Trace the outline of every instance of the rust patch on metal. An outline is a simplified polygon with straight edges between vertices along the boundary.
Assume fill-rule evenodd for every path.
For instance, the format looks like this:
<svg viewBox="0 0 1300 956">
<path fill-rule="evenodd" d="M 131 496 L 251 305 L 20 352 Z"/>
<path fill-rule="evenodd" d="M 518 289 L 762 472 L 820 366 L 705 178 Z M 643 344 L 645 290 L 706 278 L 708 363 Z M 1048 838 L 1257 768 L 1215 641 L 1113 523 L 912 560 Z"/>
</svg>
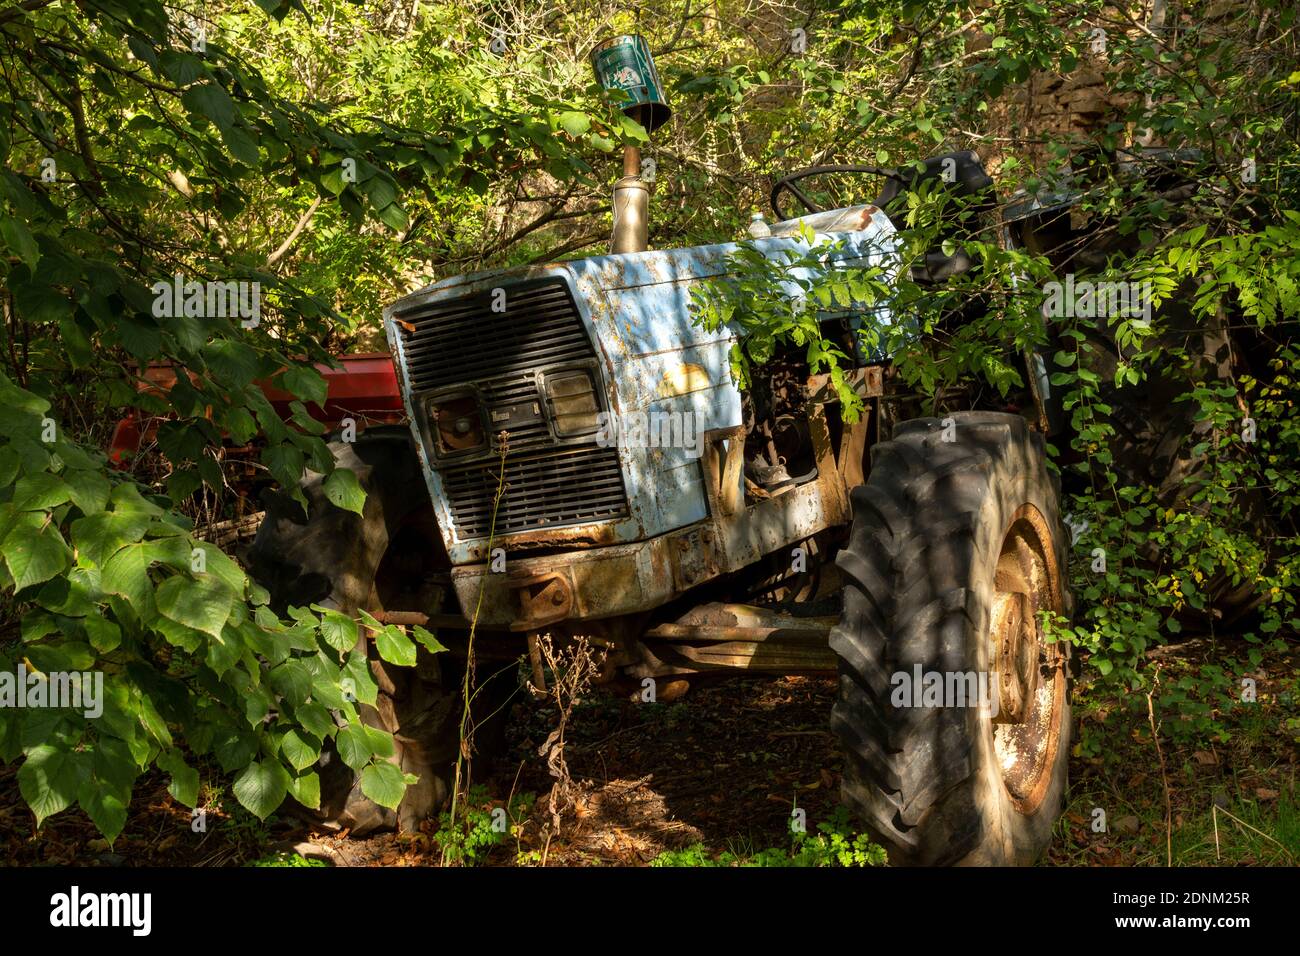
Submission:
<svg viewBox="0 0 1300 956">
<path fill-rule="evenodd" d="M 498 536 L 497 544 L 506 543 L 512 552 L 578 545 L 583 546 L 609 545 L 618 543 L 615 523 L 606 522 L 594 524 L 570 526 L 544 530 L 519 532 Z"/>
<path fill-rule="evenodd" d="M 379 623 L 403 626 L 418 626 L 435 629 L 444 628 L 463 630 L 469 630 L 473 623 L 462 615 L 452 614 L 430 614 L 416 611 L 376 610 L 371 614 Z M 479 631 L 501 631 L 496 627 L 482 624 L 475 628 Z"/>
<path fill-rule="evenodd" d="M 519 615 L 510 625 L 513 630 L 526 630 L 566 619 L 572 615 L 574 599 L 573 590 L 565 575 L 559 572 L 531 574 L 520 578 L 510 577 L 507 584 L 514 596 Z"/>
<path fill-rule="evenodd" d="M 1067 648 L 1045 644 L 1038 619 L 1040 610 L 1061 611 L 1063 603 L 1060 575 L 1052 533 L 1044 516 L 1032 504 L 1026 503 L 1016 510 L 1003 537 L 995 579 L 995 601 L 990 624 L 990 668 L 998 677 L 999 712 L 994 724 L 994 743 L 1003 781 L 1019 813 L 1032 814 L 1045 798 L 1060 745 L 1061 716 L 1065 707 Z"/>
<path fill-rule="evenodd" d="M 868 399 L 883 396 L 883 366 L 873 365 L 844 371 L 845 380 L 861 398 Z M 809 401 L 816 404 L 830 404 L 839 402 L 838 395 L 831 384 L 831 377 L 828 372 L 808 376 L 806 384 Z"/>
<path fill-rule="evenodd" d="M 821 617 L 797 618 L 765 608 L 745 605 L 709 604 L 691 610 L 677 621 L 661 624 L 645 632 L 642 661 L 634 670 L 637 676 L 662 676 L 709 671 L 743 670 L 748 672 L 790 674 L 826 674 L 835 672 L 838 660 L 829 646 L 829 633 L 839 618 Z"/>
<path fill-rule="evenodd" d="M 684 363 L 665 372 L 656 389 L 657 396 L 661 398 L 676 397 L 699 391 L 711 389 L 713 385 L 705 368 L 696 364 Z"/>
<path fill-rule="evenodd" d="M 746 431 L 744 425 L 723 429 L 712 430 L 705 433 L 702 463 L 705 474 L 705 488 L 711 514 L 717 516 L 730 516 L 739 512 L 743 497 L 740 480 L 740 470 L 743 465 L 743 445 Z M 722 446 L 726 442 L 725 459 Z"/>
</svg>

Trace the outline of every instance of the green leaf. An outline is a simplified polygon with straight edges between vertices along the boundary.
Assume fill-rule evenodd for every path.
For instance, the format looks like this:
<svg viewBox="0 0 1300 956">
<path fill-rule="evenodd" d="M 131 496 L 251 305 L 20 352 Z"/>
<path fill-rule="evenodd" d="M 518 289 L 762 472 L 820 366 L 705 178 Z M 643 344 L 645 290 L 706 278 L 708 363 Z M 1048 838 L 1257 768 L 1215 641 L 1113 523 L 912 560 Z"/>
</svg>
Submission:
<svg viewBox="0 0 1300 956">
<path fill-rule="evenodd" d="M 330 169 L 321 175 L 320 180 L 320 184 L 334 196 L 338 196 L 344 192 L 349 183 L 344 179 L 342 167 L 336 167 Z"/>
<path fill-rule="evenodd" d="M 385 176 L 379 175 L 368 180 L 365 184 L 364 189 L 371 204 L 375 209 L 380 210 L 396 202 L 398 196 L 396 187 L 392 180 Z"/>
<path fill-rule="evenodd" d="M 217 759 L 224 773 L 231 774 L 247 766 L 258 755 L 260 738 L 254 731 L 230 718 L 223 709 L 213 708 L 213 720 L 201 724 L 193 730 L 192 737 L 197 746 L 211 752 Z"/>
<path fill-rule="evenodd" d="M 311 701 L 294 709 L 294 715 L 300 725 L 310 733 L 323 740 L 336 732 L 337 728 L 327 709 L 320 703 L 316 701 Z"/>
<path fill-rule="evenodd" d="M 281 741 L 281 752 L 295 770 L 301 771 L 313 765 L 320 758 L 321 743 L 308 735 L 304 736 L 293 730 L 288 730 Z"/>
<path fill-rule="evenodd" d="M 94 741 L 91 765 L 94 778 L 104 781 L 125 791 L 129 792 L 144 769 L 142 762 L 136 758 L 128 742 L 115 736 L 101 735 Z"/>
<path fill-rule="evenodd" d="M 269 444 L 262 451 L 261 459 L 272 475 L 291 495 L 295 492 L 301 493 L 298 489 L 298 482 L 303 472 L 304 462 L 302 453 L 290 443 L 284 442 L 276 444 Z"/>
<path fill-rule="evenodd" d="M 110 496 L 110 502 L 114 507 L 115 512 L 138 514 L 152 516 L 160 516 L 163 512 L 159 506 L 145 499 L 141 494 L 137 486 L 131 483 L 121 483 L 114 488 Z"/>
<path fill-rule="evenodd" d="M 392 735 L 386 731 L 363 724 L 360 724 L 366 737 L 369 748 L 373 755 L 380 758 L 388 758 L 394 756 L 395 750 L 394 739 Z"/>
<path fill-rule="evenodd" d="M 6 445 L 0 448 L 0 488 L 5 488 L 12 484 L 18 473 L 21 462 L 20 456 L 14 449 Z"/>
<path fill-rule="evenodd" d="M 590 118 L 584 113 L 573 111 L 561 112 L 558 118 L 558 122 L 561 128 L 574 137 L 582 137 L 590 128 Z"/>
<path fill-rule="evenodd" d="M 174 800 L 192 809 L 197 805 L 200 780 L 198 771 L 188 766 L 178 750 L 163 751 L 157 759 L 158 766 L 170 774 L 171 778 L 168 790 Z"/>
<path fill-rule="evenodd" d="M 221 127 L 221 136 L 232 156 L 247 166 L 256 167 L 260 161 L 260 151 L 256 140 L 243 129 L 234 125 Z"/>
<path fill-rule="evenodd" d="M 146 692 L 142 692 L 137 696 L 139 717 L 142 724 L 148 733 L 158 742 L 167 748 L 172 746 L 172 736 L 166 722 L 156 707 L 150 694 Z"/>
<path fill-rule="evenodd" d="M 338 611 L 321 607 L 313 604 L 311 609 L 321 614 L 320 634 L 329 645 L 341 653 L 347 653 L 356 645 L 360 631 L 355 621 Z"/>
<path fill-rule="evenodd" d="M 14 507 L 20 511 L 44 511 L 49 510 L 69 500 L 71 491 L 67 484 L 58 476 L 46 473 L 20 478 L 15 486 L 13 501 Z"/>
<path fill-rule="evenodd" d="M 183 765 L 173 771 L 168 788 L 169 794 L 178 802 L 192 809 L 197 806 L 200 781 L 200 776 L 197 770 Z"/>
<path fill-rule="evenodd" d="M 186 90 L 181 97 L 182 104 L 192 113 L 210 120 L 220 128 L 224 128 L 233 124 L 237 117 L 237 112 L 233 101 L 225 89 L 214 82 L 208 82 Z"/>
<path fill-rule="evenodd" d="M 77 550 L 79 559 L 101 568 L 105 561 L 125 545 L 140 541 L 150 524 L 149 516 L 137 513 L 102 512 L 73 521 L 70 527 L 73 545 Z"/>
<path fill-rule="evenodd" d="M 434 634 L 420 626 L 416 625 L 413 629 L 414 638 L 431 653 L 439 653 L 447 650 L 447 648 L 439 642 Z"/>
<path fill-rule="evenodd" d="M 297 398 L 323 406 L 327 397 L 327 384 L 325 378 L 314 367 L 302 365 L 286 367 L 282 377 L 283 387 Z"/>
<path fill-rule="evenodd" d="M 336 468 L 324 482 L 324 491 L 329 501 L 337 507 L 362 515 L 366 496 L 354 472 L 346 468 Z"/>
<path fill-rule="evenodd" d="M 178 86 L 187 86 L 208 73 L 202 59 L 187 51 L 171 50 L 166 50 L 157 57 L 159 65 L 165 74 Z"/>
<path fill-rule="evenodd" d="M 311 772 L 290 780 L 289 793 L 297 802 L 310 809 L 318 809 L 320 805 L 320 784 L 319 775 L 315 772 Z"/>
<path fill-rule="evenodd" d="M 83 368 L 91 364 L 94 357 L 93 347 L 90 337 L 72 315 L 64 315 L 59 322 L 60 339 L 64 349 L 74 368 Z"/>
<path fill-rule="evenodd" d="M 397 203 L 393 203 L 380 210 L 377 214 L 378 218 L 392 229 L 398 231 L 406 229 L 408 225 L 407 215 L 403 208 Z"/>
<path fill-rule="evenodd" d="M 225 675 L 239 660 L 245 649 L 238 637 L 238 630 L 233 627 L 222 628 L 220 633 L 213 635 L 211 640 L 207 642 L 207 652 L 204 658 L 205 663 L 219 677 Z"/>
<path fill-rule="evenodd" d="M 648 134 L 642 125 L 624 114 L 620 114 L 617 118 L 619 124 L 624 135 L 635 142 L 640 143 L 646 143 L 650 140 Z"/>
<path fill-rule="evenodd" d="M 85 773 L 75 754 L 67 752 L 48 744 L 43 744 L 30 749 L 17 775 L 20 791 L 35 816 L 38 827 L 47 818 L 69 807 L 76 797 Z"/>
<path fill-rule="evenodd" d="M 258 360 L 257 352 L 246 343 L 230 339 L 217 339 L 203 346 L 202 353 L 203 357 L 211 369 L 223 382 L 227 382 L 241 388 L 249 384 L 257 376 Z"/>
<path fill-rule="evenodd" d="M 366 654 L 361 651 L 353 651 L 343 668 L 342 678 L 351 682 L 352 693 L 358 701 L 372 706 L 377 702 L 378 686 L 374 680 Z"/>
<path fill-rule="evenodd" d="M 13 580 L 15 591 L 20 591 L 27 587 L 50 579 L 63 570 L 70 562 L 70 552 L 58 531 L 52 524 L 34 528 L 30 523 L 21 521 L 5 537 L 0 546 L 3 550 L 5 564 Z"/>
<path fill-rule="evenodd" d="M 243 594 L 248 580 L 244 572 L 235 561 L 210 542 L 195 540 L 190 543 L 197 549 L 203 551 L 204 572 L 194 572 L 200 576 L 212 575 L 235 594 Z"/>
<path fill-rule="evenodd" d="M 80 470 L 67 473 L 65 477 L 71 499 L 85 515 L 102 513 L 107 504 L 111 489 L 110 481 L 101 473 L 94 471 Z"/>
<path fill-rule="evenodd" d="M 95 655 L 89 645 L 76 641 L 66 640 L 61 642 L 29 646 L 25 649 L 27 655 L 38 670 L 47 673 L 58 671 L 70 672 L 88 670 L 95 662 Z"/>
<path fill-rule="evenodd" d="M 209 639 L 209 635 L 161 616 L 151 618 L 150 624 L 154 630 L 163 635 L 169 644 L 183 649 L 191 653 L 197 653 L 203 645 Z"/>
<path fill-rule="evenodd" d="M 381 805 L 390 809 L 396 809 L 405 793 L 406 785 L 404 775 L 398 767 L 391 763 L 384 761 L 367 765 L 361 773 L 361 788 L 363 793 L 372 800 Z"/>
<path fill-rule="evenodd" d="M 230 433 L 231 439 L 237 444 L 247 444 L 257 433 L 257 425 L 255 419 L 247 410 L 241 407 L 229 408 L 225 413 L 224 423 L 226 428 Z"/>
<path fill-rule="evenodd" d="M 12 439 L 10 446 L 20 458 L 20 467 L 27 472 L 35 472 L 43 470 L 49 467 L 51 460 L 51 456 L 48 450 L 41 443 L 19 436 Z M 13 410 L 2 408 L 3 399 L 0 399 L 0 430 L 4 427 L 3 415 Z"/>
<path fill-rule="evenodd" d="M 239 774 L 233 785 L 233 791 L 240 804 L 256 817 L 263 820 L 281 805 L 287 793 L 291 779 L 284 767 L 277 760 L 268 759 L 251 763 Z"/>
<path fill-rule="evenodd" d="M 330 674 L 330 668 L 326 667 L 318 670 L 313 681 L 312 690 L 312 702 L 320 705 L 329 710 L 345 710 L 351 705 L 345 698 L 339 683 L 340 678 L 337 672 Z M 326 735 L 332 734 L 332 726 L 326 731 Z M 299 723 L 303 722 L 301 716 L 295 712 L 299 719 Z"/>
<path fill-rule="evenodd" d="M 175 505 L 183 507 L 187 501 L 201 489 L 203 485 L 204 477 L 200 469 L 192 468 L 178 468 L 168 475 L 165 483 L 168 496 Z M 214 461 L 204 458 L 201 463 L 217 467 Z M 212 487 L 220 488 L 220 479 L 212 483 Z"/>
<path fill-rule="evenodd" d="M 143 541 L 142 548 L 147 561 L 160 563 L 180 571 L 189 572 L 193 563 L 193 557 L 189 539 L 179 534 L 153 538 Z M 164 529 L 166 525 L 154 525 L 150 530 L 156 533 Z"/>
<path fill-rule="evenodd" d="M 102 780 L 87 780 L 80 785 L 78 792 L 78 803 L 110 845 L 118 837 L 125 826 L 131 794 L 130 788 L 120 788 Z"/>
<path fill-rule="evenodd" d="M 0 218 L 0 234 L 11 251 L 20 259 L 34 272 L 40 256 L 39 246 L 25 224 L 16 218 L 6 216 Z"/>
<path fill-rule="evenodd" d="M 21 740 L 21 725 L 17 715 L 14 711 L 0 710 L 0 763 L 7 764 L 12 763 L 22 751 Z"/>
<path fill-rule="evenodd" d="M 157 588 L 156 597 L 158 608 L 161 614 L 174 621 L 216 637 L 220 635 L 233 605 L 233 594 L 225 584 L 215 578 L 201 577 L 196 579 L 183 575 L 174 575 L 166 580 Z"/>
<path fill-rule="evenodd" d="M 382 628 L 375 633 L 376 647 L 381 658 L 390 663 L 400 666 L 412 667 L 416 664 L 417 654 L 416 645 L 398 627 L 390 625 Z"/>
<path fill-rule="evenodd" d="M 25 613 L 21 622 L 21 638 L 24 643 L 31 643 L 37 641 L 46 636 L 59 632 L 59 624 L 53 615 L 42 611 Z M 67 579 L 53 578 L 37 597 L 39 603 L 42 599 L 43 595 L 53 586 L 64 583 Z"/>
<path fill-rule="evenodd" d="M 88 615 L 83 622 L 89 641 L 94 648 L 101 653 L 108 653 L 120 646 L 122 638 L 119 626 L 106 618 L 95 615 Z"/>
<path fill-rule="evenodd" d="M 274 690 L 294 707 L 300 706 L 307 701 L 311 691 L 313 676 L 305 664 L 300 659 L 290 659 L 271 670 L 268 674 L 268 681 Z"/>
<path fill-rule="evenodd" d="M 255 727 L 263 721 L 270 711 L 273 701 L 269 693 L 264 687 L 258 686 L 247 692 L 244 698 L 244 714 L 250 725 Z"/>
<path fill-rule="evenodd" d="M 353 723 L 339 730 L 336 739 L 336 747 L 340 757 L 346 765 L 355 771 L 360 771 L 370 760 L 373 755 L 368 736 L 363 726 L 358 723 Z"/>
</svg>

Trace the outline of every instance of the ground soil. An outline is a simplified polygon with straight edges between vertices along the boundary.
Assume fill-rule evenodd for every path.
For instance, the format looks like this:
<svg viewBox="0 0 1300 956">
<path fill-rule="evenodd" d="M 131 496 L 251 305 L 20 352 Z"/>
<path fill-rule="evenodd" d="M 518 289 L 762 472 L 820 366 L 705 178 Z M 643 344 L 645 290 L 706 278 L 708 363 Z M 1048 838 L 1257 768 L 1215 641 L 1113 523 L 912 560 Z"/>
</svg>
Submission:
<svg viewBox="0 0 1300 956">
<path fill-rule="evenodd" d="M 666 851 L 702 843 L 711 856 L 728 850 L 742 858 L 764 848 L 789 846 L 791 810 L 804 809 L 809 830 L 830 816 L 838 801 L 841 758 L 826 725 L 836 686 L 831 678 L 742 679 L 697 687 L 677 702 L 644 704 L 595 690 L 575 709 L 565 753 L 576 790 L 556 836 L 546 802 L 553 782 L 538 751 L 553 726 L 553 716 L 521 695 L 511 709 L 508 754 L 489 769 L 477 763 L 482 810 L 505 804 L 512 794 L 536 796 L 511 835 L 480 858 L 481 865 L 644 865 Z M 1300 659 L 1292 653 L 1261 668 L 1260 708 L 1218 743 L 1179 745 L 1162 730 L 1162 752 L 1157 754 L 1140 716 L 1111 720 L 1105 703 L 1077 709 L 1106 743 L 1100 751 L 1075 747 L 1071 763 L 1071 792 L 1045 863 L 1061 865 L 1163 865 L 1169 852 L 1189 863 L 1296 864 L 1296 770 L 1300 768 L 1293 689 Z M 152 773 L 138 787 L 126 830 L 110 848 L 78 809 L 57 814 L 36 834 L 11 768 L 0 769 L 0 861 L 18 865 L 238 865 L 293 847 L 342 865 L 422 866 L 442 860 L 432 820 L 415 836 L 384 834 L 356 840 L 278 816 L 263 825 L 237 808 L 227 789 L 204 793 L 209 812 L 206 832 L 194 832 L 189 811 L 169 798 L 163 777 Z M 1203 664 L 1193 643 L 1181 662 L 1170 661 L 1167 679 Z M 1109 815 L 1106 833 L 1092 829 L 1098 805 Z"/>
</svg>

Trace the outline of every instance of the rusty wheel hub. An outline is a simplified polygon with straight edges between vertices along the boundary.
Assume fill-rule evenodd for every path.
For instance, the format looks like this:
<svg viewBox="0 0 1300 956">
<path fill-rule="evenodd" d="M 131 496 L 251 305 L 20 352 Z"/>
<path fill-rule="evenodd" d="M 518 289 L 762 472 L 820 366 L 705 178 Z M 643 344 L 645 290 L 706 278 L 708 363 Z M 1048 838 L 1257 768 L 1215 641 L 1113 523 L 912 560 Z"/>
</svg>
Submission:
<svg viewBox="0 0 1300 956">
<path fill-rule="evenodd" d="M 990 666 L 995 682 L 994 746 L 1004 784 L 1020 812 L 1033 813 L 1045 795 L 1060 742 L 1060 725 L 1065 703 L 1066 686 L 1064 645 L 1045 642 L 1039 612 L 1062 610 L 1061 583 L 1049 525 L 1034 505 L 1026 504 L 1016 511 L 1004 536 L 997 565 L 990 631 Z"/>
</svg>

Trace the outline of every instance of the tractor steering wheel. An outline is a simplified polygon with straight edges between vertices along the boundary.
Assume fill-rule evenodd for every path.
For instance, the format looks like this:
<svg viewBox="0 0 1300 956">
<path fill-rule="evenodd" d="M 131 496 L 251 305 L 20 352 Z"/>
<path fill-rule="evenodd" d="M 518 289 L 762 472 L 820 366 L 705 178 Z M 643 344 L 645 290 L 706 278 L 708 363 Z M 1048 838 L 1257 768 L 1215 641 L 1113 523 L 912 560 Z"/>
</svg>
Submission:
<svg viewBox="0 0 1300 956">
<path fill-rule="evenodd" d="M 789 191 L 810 215 L 824 211 L 795 184 L 800 180 L 813 176 L 843 174 L 875 174 L 889 179 L 904 180 L 897 170 L 865 165 L 824 165 L 803 168 L 787 175 L 775 183 L 770 193 L 770 204 L 779 222 L 788 218 L 781 208 L 782 192 Z"/>
</svg>

